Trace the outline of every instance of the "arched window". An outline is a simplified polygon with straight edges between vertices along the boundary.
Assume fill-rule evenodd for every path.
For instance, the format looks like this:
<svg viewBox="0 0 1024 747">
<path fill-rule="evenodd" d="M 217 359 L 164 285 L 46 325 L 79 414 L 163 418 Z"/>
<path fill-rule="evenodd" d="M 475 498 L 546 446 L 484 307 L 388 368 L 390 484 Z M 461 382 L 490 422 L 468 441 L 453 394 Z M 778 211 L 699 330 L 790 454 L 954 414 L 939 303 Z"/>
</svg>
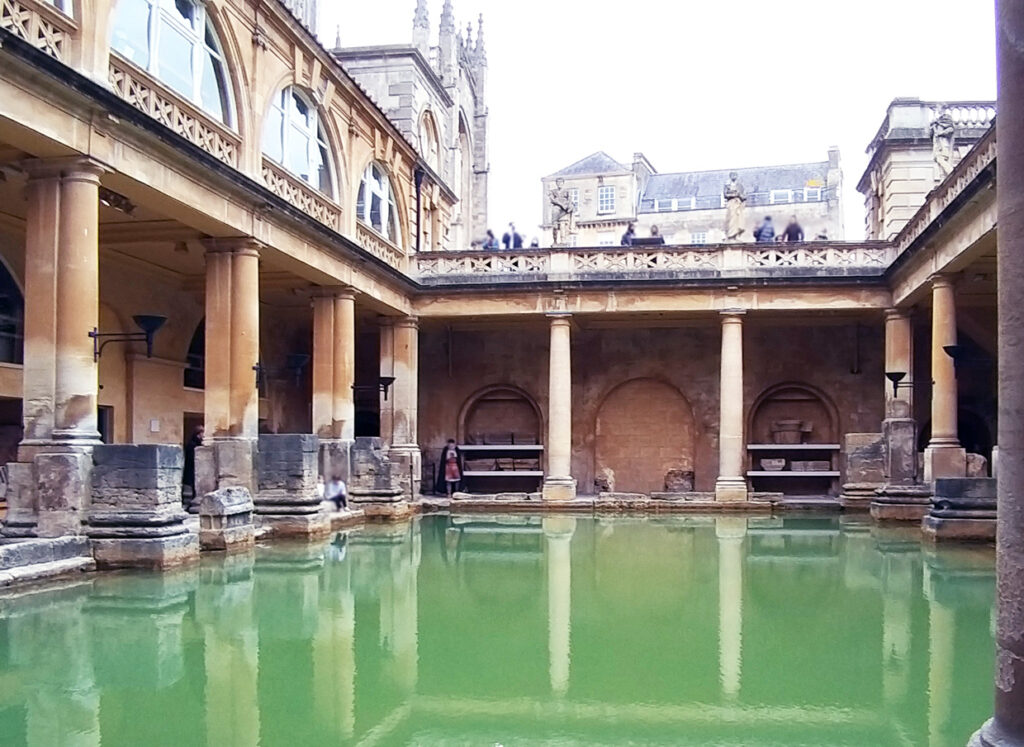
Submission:
<svg viewBox="0 0 1024 747">
<path fill-rule="evenodd" d="M 427 163 L 435 172 L 440 173 L 440 152 L 439 139 L 435 122 L 430 112 L 426 111 L 421 118 L 420 127 L 420 145 L 421 155 Z"/>
<path fill-rule="evenodd" d="M 43 0 L 48 4 L 69 15 L 72 13 L 71 0 Z"/>
<path fill-rule="evenodd" d="M 22 294 L 10 273 L 4 265 L 0 262 L 0 362 L 19 364 L 23 363 L 24 302 Z"/>
<path fill-rule="evenodd" d="M 359 189 L 356 210 L 358 219 L 372 228 L 396 245 L 400 245 L 401 239 L 398 218 L 391 181 L 387 173 L 377 163 L 371 163 L 366 167 Z"/>
<path fill-rule="evenodd" d="M 264 154 L 328 196 L 334 196 L 329 160 L 326 134 L 316 108 L 307 98 L 294 87 L 286 87 L 272 102 L 268 112 L 264 131 L 263 148 Z"/>
<path fill-rule="evenodd" d="M 201 0 L 119 0 L 114 16 L 111 43 L 112 48 L 127 59 L 150 73 L 219 120 L 230 125 L 230 96 L 224 59 L 219 43 Z"/>
</svg>

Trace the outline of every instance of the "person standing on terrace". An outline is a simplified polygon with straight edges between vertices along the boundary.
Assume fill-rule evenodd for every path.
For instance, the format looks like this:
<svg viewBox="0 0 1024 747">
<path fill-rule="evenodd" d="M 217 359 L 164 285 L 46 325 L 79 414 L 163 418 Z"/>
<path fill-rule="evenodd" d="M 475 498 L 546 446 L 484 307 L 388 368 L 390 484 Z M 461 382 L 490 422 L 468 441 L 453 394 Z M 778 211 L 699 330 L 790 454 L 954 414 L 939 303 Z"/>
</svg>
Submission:
<svg viewBox="0 0 1024 747">
<path fill-rule="evenodd" d="M 792 215 L 787 225 L 782 234 L 782 241 L 787 242 L 800 242 L 804 241 L 804 232 L 797 219 L 797 215 Z"/>
<path fill-rule="evenodd" d="M 621 239 L 621 246 L 632 246 L 635 235 L 635 227 L 633 223 L 629 223 L 627 228 Z"/>
</svg>

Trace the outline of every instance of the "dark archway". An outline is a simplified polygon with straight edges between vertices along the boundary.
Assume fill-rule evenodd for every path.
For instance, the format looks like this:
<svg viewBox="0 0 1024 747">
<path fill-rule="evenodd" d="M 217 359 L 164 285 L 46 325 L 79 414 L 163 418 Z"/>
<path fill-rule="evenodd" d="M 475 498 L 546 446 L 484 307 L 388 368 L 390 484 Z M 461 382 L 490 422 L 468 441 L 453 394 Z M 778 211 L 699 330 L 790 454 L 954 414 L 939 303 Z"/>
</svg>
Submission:
<svg viewBox="0 0 1024 747">
<path fill-rule="evenodd" d="M 24 299 L 20 289 L 5 265 L 0 261 L 0 362 L 16 364 L 23 364 L 24 336 Z"/>
<path fill-rule="evenodd" d="M 198 325 L 190 343 L 186 357 L 186 366 L 183 377 L 183 386 L 188 388 L 205 389 L 205 318 Z"/>
</svg>

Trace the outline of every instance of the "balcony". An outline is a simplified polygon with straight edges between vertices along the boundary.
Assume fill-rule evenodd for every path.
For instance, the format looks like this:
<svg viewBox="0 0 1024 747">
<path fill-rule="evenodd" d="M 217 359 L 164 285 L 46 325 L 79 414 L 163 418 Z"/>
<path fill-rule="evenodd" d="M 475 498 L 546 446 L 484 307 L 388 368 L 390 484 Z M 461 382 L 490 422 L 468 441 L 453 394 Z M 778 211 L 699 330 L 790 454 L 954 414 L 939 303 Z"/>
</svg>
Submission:
<svg viewBox="0 0 1024 747">
<path fill-rule="evenodd" d="M 499 283 L 507 285 L 544 282 L 683 280 L 702 280 L 760 278 L 804 278 L 881 277 L 895 257 L 895 247 L 887 242 L 809 242 L 805 243 L 736 244 L 693 246 L 624 247 L 436 252 L 418 254 L 414 259 L 414 275 L 423 285 L 440 287 L 454 285 Z"/>
<path fill-rule="evenodd" d="M 37 0 L 0 0 L 0 27 L 20 38 L 59 61 L 67 63 L 66 55 L 78 28 L 74 20 L 51 5 Z"/>
</svg>

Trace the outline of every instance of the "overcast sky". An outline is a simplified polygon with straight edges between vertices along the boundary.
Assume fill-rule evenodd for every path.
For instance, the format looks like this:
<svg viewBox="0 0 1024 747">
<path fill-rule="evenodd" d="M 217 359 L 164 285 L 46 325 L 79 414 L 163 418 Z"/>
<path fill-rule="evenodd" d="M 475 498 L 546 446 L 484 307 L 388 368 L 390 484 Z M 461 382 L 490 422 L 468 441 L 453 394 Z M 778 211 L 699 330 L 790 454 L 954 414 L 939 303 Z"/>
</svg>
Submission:
<svg viewBox="0 0 1024 747">
<path fill-rule="evenodd" d="M 454 0 L 459 28 L 483 12 L 488 60 L 490 223 L 497 230 L 513 219 L 529 237 L 539 233 L 542 199 L 540 178 L 600 149 L 626 164 L 638 150 L 662 173 L 825 160 L 829 145 L 839 145 L 843 159 L 847 239 L 863 237 L 863 205 L 855 187 L 866 165 L 864 150 L 880 124 L 890 99 L 913 95 L 926 100 L 993 99 L 995 95 L 994 0 L 571 0 Z M 332 46 L 337 26 L 344 46 L 410 42 L 415 0 L 321 0 L 320 32 L 325 43 Z M 435 44 L 442 0 L 431 0 L 431 21 Z"/>
</svg>

